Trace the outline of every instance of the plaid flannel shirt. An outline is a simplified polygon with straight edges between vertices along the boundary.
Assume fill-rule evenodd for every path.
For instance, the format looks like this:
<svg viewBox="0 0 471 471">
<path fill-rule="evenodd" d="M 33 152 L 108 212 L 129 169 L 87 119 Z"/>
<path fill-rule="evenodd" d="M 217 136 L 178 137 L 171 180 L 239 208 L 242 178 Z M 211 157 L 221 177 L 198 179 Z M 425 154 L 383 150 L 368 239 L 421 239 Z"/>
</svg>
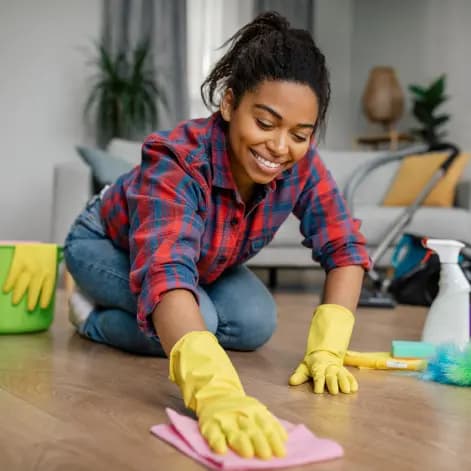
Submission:
<svg viewBox="0 0 471 471">
<path fill-rule="evenodd" d="M 117 180 L 103 196 L 101 215 L 109 238 L 120 248 L 130 252 L 130 288 L 138 297 L 138 325 L 149 335 L 155 334 L 150 316 L 164 293 L 175 288 L 189 289 L 198 300 L 196 286 L 214 282 L 227 268 L 247 261 L 270 242 L 278 229 L 292 211 L 300 220 L 300 230 L 304 238 L 303 245 L 311 249 L 313 260 L 318 261 L 326 271 L 336 267 L 359 264 L 368 270 L 371 262 L 365 247 L 365 239 L 359 231 L 359 221 L 352 218 L 333 179 L 320 158 L 313 141 L 306 155 L 290 169 L 286 170 L 268 185 L 260 186 L 250 207 L 246 207 L 239 196 L 231 172 L 223 119 L 218 112 L 210 117 L 183 122 L 171 131 L 157 132 L 150 135 L 143 144 L 141 164 Z"/>
</svg>

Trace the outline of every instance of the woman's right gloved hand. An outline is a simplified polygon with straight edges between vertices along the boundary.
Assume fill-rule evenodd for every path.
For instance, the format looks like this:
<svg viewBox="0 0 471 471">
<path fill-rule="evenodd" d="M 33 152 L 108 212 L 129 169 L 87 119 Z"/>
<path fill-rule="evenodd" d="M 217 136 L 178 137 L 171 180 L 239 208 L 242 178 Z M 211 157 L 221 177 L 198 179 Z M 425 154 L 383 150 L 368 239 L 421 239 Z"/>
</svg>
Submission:
<svg viewBox="0 0 471 471">
<path fill-rule="evenodd" d="M 285 455 L 285 443 L 288 435 L 280 422 L 271 414 L 265 406 L 256 399 L 246 395 L 236 372 L 229 358 L 212 333 L 205 331 L 194 331 L 183 336 L 174 346 L 170 354 L 170 379 L 180 387 L 186 407 L 196 412 L 201 432 L 214 452 L 224 454 L 229 447 L 242 456 L 248 458 L 255 456 L 266 460 L 274 456 L 280 457 Z"/>
</svg>

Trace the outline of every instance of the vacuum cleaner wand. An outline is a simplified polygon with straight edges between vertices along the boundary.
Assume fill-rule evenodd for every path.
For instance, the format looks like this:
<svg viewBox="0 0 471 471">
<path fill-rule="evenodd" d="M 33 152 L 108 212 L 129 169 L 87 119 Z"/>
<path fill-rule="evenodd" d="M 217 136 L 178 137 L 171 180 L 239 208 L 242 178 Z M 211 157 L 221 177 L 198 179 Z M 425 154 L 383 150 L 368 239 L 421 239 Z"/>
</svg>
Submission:
<svg viewBox="0 0 471 471">
<path fill-rule="evenodd" d="M 403 231 L 405 227 L 409 224 L 414 214 L 436 185 L 446 173 L 448 169 L 458 155 L 460 151 L 455 145 L 448 143 L 441 143 L 429 147 L 417 153 L 422 154 L 433 152 L 449 151 L 449 156 L 440 166 L 417 196 L 411 205 L 404 210 L 387 228 L 381 238 L 381 242 L 371 256 L 372 262 L 372 269 L 367 273 L 376 288 L 384 292 L 387 287 L 387 280 L 382 279 L 378 272 L 374 268 L 388 248 Z M 399 158 L 403 158 L 406 155 L 411 155 L 410 150 L 408 154 L 401 153 Z M 395 155 L 389 156 L 390 160 L 396 160 Z M 363 305 L 368 305 L 364 302 Z"/>
</svg>

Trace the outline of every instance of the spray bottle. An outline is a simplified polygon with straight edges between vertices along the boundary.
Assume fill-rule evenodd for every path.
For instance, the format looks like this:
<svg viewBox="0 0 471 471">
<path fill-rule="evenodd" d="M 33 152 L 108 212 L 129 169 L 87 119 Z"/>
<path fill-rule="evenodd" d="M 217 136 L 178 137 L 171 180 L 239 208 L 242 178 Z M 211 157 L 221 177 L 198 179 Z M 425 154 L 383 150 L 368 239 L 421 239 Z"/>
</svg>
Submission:
<svg viewBox="0 0 471 471">
<path fill-rule="evenodd" d="M 422 336 L 422 340 L 436 345 L 443 343 L 453 343 L 462 349 L 469 341 L 470 325 L 470 305 L 469 298 L 470 286 L 458 263 L 459 253 L 464 244 L 455 240 L 433 239 L 427 239 L 425 245 L 438 254 L 441 265 L 440 274 L 439 291 L 431 306 L 426 319 Z"/>
</svg>

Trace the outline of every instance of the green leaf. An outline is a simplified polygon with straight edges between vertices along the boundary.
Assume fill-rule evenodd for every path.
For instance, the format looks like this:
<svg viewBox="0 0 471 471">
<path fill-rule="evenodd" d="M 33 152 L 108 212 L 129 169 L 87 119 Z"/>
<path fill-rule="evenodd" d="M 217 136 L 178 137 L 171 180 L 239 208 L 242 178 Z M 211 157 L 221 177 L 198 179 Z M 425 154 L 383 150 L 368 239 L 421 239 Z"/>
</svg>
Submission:
<svg viewBox="0 0 471 471">
<path fill-rule="evenodd" d="M 91 85 L 90 92 L 84 105 L 84 117 L 95 116 L 98 140 L 105 140 L 115 136 L 123 137 L 141 134 L 149 129 L 157 127 L 158 109 L 157 104 L 159 100 L 167 107 L 166 95 L 156 79 L 156 71 L 153 70 L 151 60 L 151 50 L 149 41 L 144 41 L 128 52 L 112 53 L 105 47 L 104 42 L 94 44 L 96 52 L 94 60 L 90 63 L 94 69 Z"/>
<path fill-rule="evenodd" d="M 448 100 L 448 97 L 443 95 L 442 96 L 432 97 L 429 98 L 427 102 L 431 110 L 434 110 L 440 105 L 447 100 Z"/>
<path fill-rule="evenodd" d="M 417 85 L 411 85 L 410 84 L 409 89 L 411 92 L 419 97 L 424 97 L 426 94 L 426 89 Z"/>
<path fill-rule="evenodd" d="M 441 115 L 433 118 L 433 120 L 432 124 L 436 127 L 442 125 L 450 119 L 450 115 L 448 115 L 444 114 L 446 115 Z"/>
<path fill-rule="evenodd" d="M 430 111 L 426 105 L 420 102 L 416 102 L 413 107 L 413 113 L 417 120 L 422 123 L 429 124 L 432 122 L 433 118 L 432 113 L 431 115 Z"/>
<path fill-rule="evenodd" d="M 445 88 L 445 80 L 446 76 L 442 74 L 436 81 L 432 83 L 427 93 L 431 95 L 429 96 L 437 97 L 442 96 L 444 92 Z"/>
</svg>

